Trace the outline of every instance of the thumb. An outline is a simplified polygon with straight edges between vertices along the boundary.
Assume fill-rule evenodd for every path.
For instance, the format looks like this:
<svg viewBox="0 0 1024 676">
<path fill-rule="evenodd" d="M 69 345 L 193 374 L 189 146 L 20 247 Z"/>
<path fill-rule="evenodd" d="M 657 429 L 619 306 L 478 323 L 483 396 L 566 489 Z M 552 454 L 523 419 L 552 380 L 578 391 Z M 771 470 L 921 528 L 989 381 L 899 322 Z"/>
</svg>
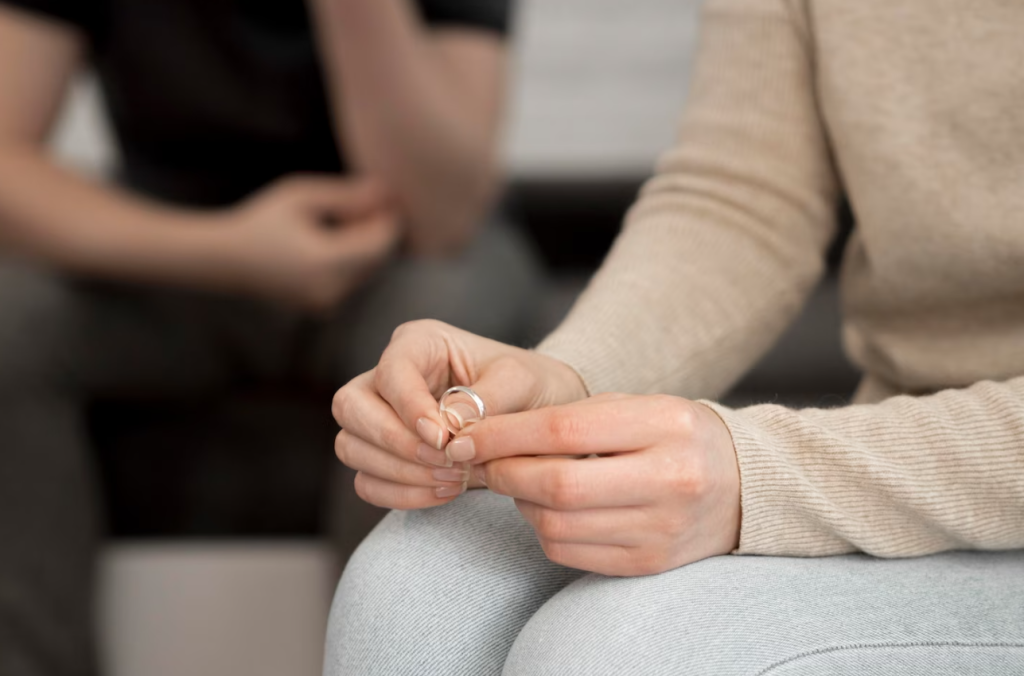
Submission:
<svg viewBox="0 0 1024 676">
<path fill-rule="evenodd" d="M 503 354 L 518 350 L 435 321 L 427 320 L 404 325 L 396 331 L 375 372 L 375 382 L 378 392 L 393 408 L 409 429 L 415 429 L 424 442 L 438 449 L 443 449 L 452 434 L 448 423 L 466 422 L 478 418 L 479 414 L 473 400 L 464 397 L 452 399 L 456 418 L 444 420 L 439 409 L 439 399 L 451 385 L 471 387 L 483 402 L 487 416 L 522 410 L 533 406 L 537 398 L 525 368 L 514 357 Z"/>
</svg>

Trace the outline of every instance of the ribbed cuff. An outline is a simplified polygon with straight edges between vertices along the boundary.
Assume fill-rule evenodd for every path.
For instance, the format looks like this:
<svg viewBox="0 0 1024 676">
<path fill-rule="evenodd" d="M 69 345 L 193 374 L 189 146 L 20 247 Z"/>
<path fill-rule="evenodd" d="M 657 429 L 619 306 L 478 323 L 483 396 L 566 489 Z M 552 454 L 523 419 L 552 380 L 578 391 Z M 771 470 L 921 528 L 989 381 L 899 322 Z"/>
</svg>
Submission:
<svg viewBox="0 0 1024 676">
<path fill-rule="evenodd" d="M 808 505 L 807 497 L 816 493 L 784 451 L 786 444 L 800 444 L 799 439 L 786 439 L 787 418 L 798 413 L 781 407 L 767 406 L 736 410 L 708 401 L 700 401 L 720 416 L 730 430 L 737 456 L 740 471 L 742 521 L 739 547 L 734 553 L 742 555 L 813 557 L 839 555 L 856 551 L 855 547 L 837 536 Z"/>
</svg>

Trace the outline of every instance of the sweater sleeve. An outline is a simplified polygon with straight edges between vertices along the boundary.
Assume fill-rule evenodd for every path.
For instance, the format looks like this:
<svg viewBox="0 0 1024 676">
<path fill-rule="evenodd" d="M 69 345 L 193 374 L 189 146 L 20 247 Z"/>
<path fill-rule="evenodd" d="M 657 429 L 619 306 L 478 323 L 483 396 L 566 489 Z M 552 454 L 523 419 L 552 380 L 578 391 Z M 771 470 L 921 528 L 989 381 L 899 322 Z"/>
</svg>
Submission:
<svg viewBox="0 0 1024 676">
<path fill-rule="evenodd" d="M 861 551 L 880 557 L 909 557 L 956 549 L 1000 550 L 1024 548 L 1024 377 L 1003 383 L 983 382 L 963 390 L 951 390 L 927 397 L 898 396 L 875 405 L 860 405 L 837 409 L 796 411 L 769 404 L 735 411 L 709 402 L 730 428 L 739 460 L 742 490 L 742 524 L 739 554 L 821 556 Z"/>
<path fill-rule="evenodd" d="M 676 146 L 662 158 L 657 174 L 645 188 L 606 261 L 564 323 L 537 349 L 576 368 L 591 392 L 671 393 L 694 398 L 719 396 L 767 351 L 799 310 L 823 272 L 825 251 L 833 238 L 838 188 L 825 133 L 816 107 L 811 44 L 797 17 L 781 0 L 710 0 L 704 11 L 701 41 L 693 82 Z"/>
</svg>

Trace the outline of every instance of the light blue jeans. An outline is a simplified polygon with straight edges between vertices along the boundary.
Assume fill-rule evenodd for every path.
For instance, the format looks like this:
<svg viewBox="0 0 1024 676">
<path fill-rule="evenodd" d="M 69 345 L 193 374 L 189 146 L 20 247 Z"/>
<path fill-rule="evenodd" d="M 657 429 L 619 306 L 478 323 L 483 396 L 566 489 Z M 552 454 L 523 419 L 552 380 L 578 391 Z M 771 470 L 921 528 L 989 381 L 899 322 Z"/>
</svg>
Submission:
<svg viewBox="0 0 1024 676">
<path fill-rule="evenodd" d="M 479 676 L 630 675 L 801 676 L 813 674 L 985 675 L 1024 674 L 1024 553 L 955 553 L 918 559 L 885 561 L 862 556 L 810 559 L 720 557 L 652 577 L 619 579 L 581 573 L 549 563 L 512 501 L 479 490 L 437 510 L 390 514 L 353 557 L 340 583 L 329 625 L 324 673 L 328 676 L 408 675 Z"/>
</svg>

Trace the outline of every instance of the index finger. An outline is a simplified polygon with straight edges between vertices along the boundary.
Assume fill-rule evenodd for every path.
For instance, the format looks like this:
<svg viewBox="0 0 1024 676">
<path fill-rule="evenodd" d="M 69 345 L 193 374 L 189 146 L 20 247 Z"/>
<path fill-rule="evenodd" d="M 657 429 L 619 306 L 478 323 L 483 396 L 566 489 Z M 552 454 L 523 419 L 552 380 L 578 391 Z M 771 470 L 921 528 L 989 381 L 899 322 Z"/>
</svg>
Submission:
<svg viewBox="0 0 1024 676">
<path fill-rule="evenodd" d="M 478 476 L 492 492 L 560 511 L 642 506 L 651 503 L 652 484 L 646 477 L 637 475 L 636 466 L 629 455 L 619 457 L 571 459 L 544 457 L 519 457 L 497 460 L 477 468 Z"/>
<path fill-rule="evenodd" d="M 484 402 L 489 415 L 527 407 L 534 396 L 533 381 L 517 358 L 513 348 L 468 333 L 434 320 L 425 320 L 404 325 L 398 329 L 375 371 L 375 386 L 383 399 L 390 404 L 409 429 L 416 429 L 425 442 L 443 448 L 450 434 L 438 411 L 438 399 L 449 386 L 459 383 L 471 387 Z"/>
<path fill-rule="evenodd" d="M 381 397 L 390 405 L 408 429 L 416 431 L 423 441 L 439 450 L 443 449 L 449 434 L 440 417 L 435 390 L 444 386 L 444 375 L 439 373 L 442 364 L 447 370 L 447 359 L 432 356 L 426 340 L 419 345 L 397 345 L 393 343 L 385 352 L 375 372 L 374 384 Z"/>
<path fill-rule="evenodd" d="M 639 450 L 657 442 L 664 433 L 663 411 L 648 398 L 640 397 L 605 398 L 493 417 L 479 422 L 458 438 L 472 438 L 474 453 L 471 462 L 475 465 L 496 459 L 519 456 L 604 454 Z"/>
</svg>

